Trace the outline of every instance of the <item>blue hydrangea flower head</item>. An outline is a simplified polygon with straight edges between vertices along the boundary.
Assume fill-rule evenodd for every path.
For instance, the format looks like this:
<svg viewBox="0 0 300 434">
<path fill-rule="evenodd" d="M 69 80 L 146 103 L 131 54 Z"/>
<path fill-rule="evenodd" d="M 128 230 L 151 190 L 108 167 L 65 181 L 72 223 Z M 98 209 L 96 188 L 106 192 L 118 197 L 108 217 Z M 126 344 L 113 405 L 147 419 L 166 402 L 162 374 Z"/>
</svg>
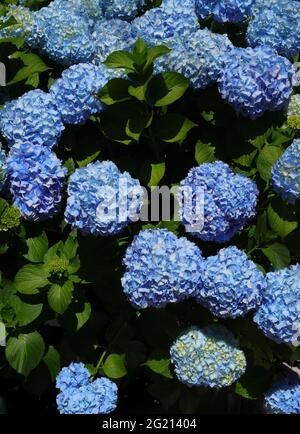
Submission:
<svg viewBox="0 0 300 434">
<path fill-rule="evenodd" d="M 276 383 L 266 395 L 264 401 L 265 407 L 268 413 L 283 414 L 300 414 L 300 380 L 296 380 L 288 378 L 286 378 Z"/>
<path fill-rule="evenodd" d="M 186 230 L 204 241 L 214 241 L 220 243 L 228 241 L 250 221 L 256 215 L 256 209 L 257 199 L 259 192 L 255 182 L 241 174 L 234 174 L 230 167 L 221 161 L 211 163 L 206 163 L 194 168 L 189 171 L 188 175 L 180 184 L 178 195 L 180 219 Z"/>
<path fill-rule="evenodd" d="M 265 285 L 265 279 L 263 274 L 251 260 L 250 261 L 245 253 L 234 246 L 219 250 L 218 255 L 208 257 L 205 263 L 205 268 L 202 277 L 202 285 L 199 285 L 196 295 L 197 301 L 210 310 L 215 316 L 223 318 L 234 318 L 246 315 L 249 311 L 258 307 L 261 301 L 261 295 Z"/>
<path fill-rule="evenodd" d="M 300 51 L 300 10 L 298 1 L 290 0 L 258 0 L 253 11 L 253 18 L 248 26 L 247 35 L 247 39 L 248 43 L 252 48 L 261 45 L 265 45 L 274 49 L 280 54 L 287 57 L 291 57 L 297 55 Z"/>
<path fill-rule="evenodd" d="M 2 23 L 6 25 L 6 26 L 0 29 L 0 38 L 13 38 L 24 37 L 26 41 L 30 40 L 30 36 L 32 31 L 32 27 L 34 22 L 34 12 L 28 8 L 21 6 L 13 5 L 9 5 L 8 9 L 5 15 L 0 17 L 0 24 Z M 15 22 L 11 25 L 7 25 L 12 18 Z"/>
<path fill-rule="evenodd" d="M 170 48 L 176 47 L 180 41 L 185 41 L 195 32 L 199 29 L 199 24 L 194 11 L 181 9 L 170 12 L 170 10 L 161 7 L 150 10 L 140 17 L 136 18 L 132 23 L 134 31 L 144 40 L 150 45 L 159 45 L 163 44 L 168 46 Z"/>
<path fill-rule="evenodd" d="M 121 173 L 115 164 L 109 161 L 91 163 L 85 167 L 77 169 L 70 177 L 68 188 L 68 198 L 65 213 L 65 220 L 75 228 L 79 229 L 84 234 L 88 234 L 104 236 L 114 235 L 122 231 L 130 222 L 138 219 L 139 213 L 143 204 L 143 190 L 138 180 L 132 178 L 128 172 Z"/>
<path fill-rule="evenodd" d="M 292 95 L 288 105 L 287 108 L 287 124 L 288 126 L 294 128 L 292 129 L 300 130 L 300 94 L 296 94 Z"/>
<path fill-rule="evenodd" d="M 66 168 L 62 167 L 61 163 L 54 153 L 44 146 L 27 143 L 21 143 L 12 147 L 7 160 L 7 174 L 10 191 L 13 197 L 13 204 L 20 210 L 21 214 L 26 220 L 33 221 L 42 221 L 51 218 L 59 212 L 62 198 L 61 194 L 67 172 Z"/>
<path fill-rule="evenodd" d="M 53 98 L 48 94 L 38 89 L 27 92 L 17 99 L 7 103 L 3 107 L 0 112 L 0 128 L 3 135 L 7 140 L 10 146 L 22 142 L 29 142 L 35 145 L 43 145 L 50 148 L 56 145 L 64 128 L 60 115 L 54 103 Z"/>
<path fill-rule="evenodd" d="M 203 89 L 218 79 L 224 67 L 224 58 L 229 55 L 233 48 L 232 44 L 226 35 L 222 35 L 213 33 L 207 29 L 203 29 L 196 32 L 192 35 L 187 40 L 182 42 L 168 54 L 157 59 L 155 63 L 155 72 L 170 71 L 178 71 L 191 80 L 191 86 L 197 89 Z"/>
<path fill-rule="evenodd" d="M 0 143 L 0 192 L 4 186 L 6 178 L 7 167 L 6 166 L 6 155 L 2 148 Z"/>
<path fill-rule="evenodd" d="M 55 102 L 57 108 L 65 124 L 83 124 L 92 114 L 97 113 L 103 110 L 104 106 L 97 97 L 97 94 L 106 83 L 112 78 L 117 76 L 114 70 L 110 70 L 102 64 L 98 66 L 91 64 L 78 64 L 70 67 L 62 73 L 62 77 L 54 82 L 50 89 L 50 94 Z"/>
<path fill-rule="evenodd" d="M 78 388 L 82 386 L 88 386 L 90 378 L 90 374 L 88 370 L 83 363 L 75 363 L 73 362 L 67 367 L 62 368 L 56 378 L 56 386 L 62 393 L 68 389 L 73 388 Z"/>
<path fill-rule="evenodd" d="M 245 372 L 246 366 L 246 361 L 244 353 L 238 348 L 238 344 L 231 332 L 221 325 L 214 325 L 201 328 L 193 327 L 188 330 L 178 337 L 172 345 L 170 350 L 171 360 L 175 367 L 175 372 L 179 381 L 189 386 L 201 386 L 220 389 L 220 388 L 229 386 L 237 380 Z"/>
<path fill-rule="evenodd" d="M 292 204 L 294 204 L 300 197 L 300 139 L 296 139 L 285 151 L 281 156 L 275 163 L 272 169 L 271 183 L 274 189 L 281 194 L 282 198 Z"/>
<path fill-rule="evenodd" d="M 139 0 L 102 0 L 103 13 L 106 18 L 111 19 L 118 18 L 124 20 L 131 20 L 135 18 L 138 13 L 140 4 Z"/>
<path fill-rule="evenodd" d="M 195 0 L 195 9 L 198 16 L 202 19 L 206 18 L 211 15 L 213 16 L 214 20 L 222 23 L 227 22 L 238 23 L 250 16 L 254 5 L 255 5 L 256 0 Z"/>
<path fill-rule="evenodd" d="M 126 268 L 126 271 L 122 279 L 123 290 L 126 295 L 134 306 L 138 308 L 157 307 L 163 307 L 168 303 L 172 303 L 180 301 L 193 295 L 197 286 L 200 282 L 204 262 L 202 258 L 201 252 L 196 245 L 185 238 L 178 238 L 172 233 L 165 229 L 142 230 L 134 239 L 133 243 L 128 247 L 123 262 Z"/>
<path fill-rule="evenodd" d="M 231 51 L 231 55 L 226 58 L 224 71 L 220 79 L 219 90 L 223 99 L 234 108 L 236 112 L 251 119 L 255 119 L 261 116 L 268 111 L 277 111 L 282 109 L 287 103 L 290 97 L 292 90 L 293 68 L 291 63 L 286 59 L 277 55 L 273 49 L 261 46 L 256 48 L 236 48 Z"/>
<path fill-rule="evenodd" d="M 300 265 L 298 264 L 277 271 L 268 273 L 266 279 L 266 287 L 263 293 L 263 298 L 262 303 L 255 314 L 254 319 L 258 326 L 267 337 L 278 343 L 285 343 L 289 345 L 294 345 L 298 344 L 298 334 L 300 322 L 300 305 L 299 301 L 300 281 Z"/>
<path fill-rule="evenodd" d="M 125 21 L 118 19 L 112 19 L 110 20 L 102 20 L 96 23 L 95 28 L 93 33 L 93 37 L 95 42 L 95 56 L 93 61 L 97 63 L 105 61 L 109 54 L 115 51 L 124 50 L 131 51 L 137 39 L 137 36 L 131 24 Z"/>
</svg>

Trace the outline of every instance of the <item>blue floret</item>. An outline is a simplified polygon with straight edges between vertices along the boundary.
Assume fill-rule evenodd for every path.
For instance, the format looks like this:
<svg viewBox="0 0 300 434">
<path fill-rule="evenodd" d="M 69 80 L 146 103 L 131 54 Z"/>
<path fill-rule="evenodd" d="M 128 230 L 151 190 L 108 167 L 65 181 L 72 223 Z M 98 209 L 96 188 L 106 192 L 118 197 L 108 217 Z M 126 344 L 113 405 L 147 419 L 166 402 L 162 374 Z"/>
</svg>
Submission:
<svg viewBox="0 0 300 434">
<path fill-rule="evenodd" d="M 212 15 L 215 20 L 222 23 L 227 22 L 238 23 L 244 20 L 250 15 L 255 4 L 256 0 L 195 0 L 195 9 L 198 16 L 202 19 L 206 18 L 211 15 Z"/>
<path fill-rule="evenodd" d="M 194 295 L 196 287 L 200 282 L 203 269 L 203 261 L 201 253 L 197 246 L 183 237 L 178 239 L 174 234 L 164 229 L 157 229 L 155 230 L 145 230 L 139 233 L 135 238 L 131 246 L 128 247 L 123 261 L 126 268 L 126 271 L 122 279 L 122 284 L 124 292 L 134 306 L 138 308 L 157 307 L 162 307 L 169 303 L 174 303 Z"/>
<path fill-rule="evenodd" d="M 257 199 L 259 192 L 255 182 L 240 174 L 234 174 L 228 165 L 220 161 L 212 163 L 206 163 L 194 168 L 190 170 L 187 177 L 181 182 L 178 195 L 180 218 L 187 231 L 200 238 L 205 241 L 214 241 L 220 243 L 228 241 L 250 221 L 256 215 L 256 209 Z"/>
<path fill-rule="evenodd" d="M 6 164 L 6 155 L 5 153 L 2 149 L 0 143 L 0 192 L 4 186 L 6 178 L 7 167 Z"/>
<path fill-rule="evenodd" d="M 230 331 L 220 325 L 212 325 L 202 329 L 193 327 L 178 337 L 172 345 L 170 350 L 171 360 L 175 367 L 175 372 L 179 381 L 189 386 L 201 386 L 213 388 L 220 388 L 229 386 L 233 383 L 245 372 L 246 366 L 246 360 L 243 351 L 238 349 L 236 341 Z"/>
<path fill-rule="evenodd" d="M 264 275 L 257 267 L 247 256 L 244 252 L 233 246 L 220 250 L 217 255 L 206 259 L 204 272 L 202 276 L 202 285 L 199 286 L 196 295 L 197 301 L 210 310 L 215 316 L 223 318 L 235 318 L 239 316 L 243 316 L 253 309 L 257 308 L 261 301 L 261 295 L 265 285 Z"/>
<path fill-rule="evenodd" d="M 271 183 L 275 190 L 281 194 L 282 198 L 292 204 L 295 204 L 296 201 L 300 199 L 300 139 L 297 139 L 288 147 L 282 155 L 275 163 L 272 169 Z"/>
<path fill-rule="evenodd" d="M 266 394 L 264 402 L 266 409 L 269 413 L 282 414 L 300 414 L 300 379 L 291 379 L 287 378 L 280 381 L 275 384 L 270 391 Z"/>
<path fill-rule="evenodd" d="M 133 221 L 137 221 L 143 202 L 143 191 L 138 180 L 132 178 L 128 172 L 121 173 L 115 164 L 109 161 L 99 162 L 89 164 L 83 168 L 78 169 L 71 175 L 68 187 L 68 198 L 65 213 L 65 220 L 75 228 L 79 229 L 84 234 L 90 234 L 94 235 L 107 236 L 119 233 Z"/>
<path fill-rule="evenodd" d="M 67 367 L 62 368 L 62 369 L 56 378 L 56 387 L 62 392 L 68 389 L 73 388 L 78 388 L 82 386 L 85 386 L 89 384 L 90 374 L 86 367 L 85 367 L 83 363 L 75 363 L 73 362 Z"/>
<path fill-rule="evenodd" d="M 139 10 L 140 4 L 140 0 L 102 0 L 102 5 L 104 16 L 109 19 L 118 18 L 124 20 L 131 20 L 136 17 Z"/>
<path fill-rule="evenodd" d="M 265 335 L 271 339 L 278 343 L 285 343 L 289 345 L 299 345 L 300 309 L 299 297 L 300 289 L 300 264 L 274 272 L 267 273 L 265 291 L 263 291 L 263 299 L 261 305 L 254 316 L 254 320 Z"/>
</svg>

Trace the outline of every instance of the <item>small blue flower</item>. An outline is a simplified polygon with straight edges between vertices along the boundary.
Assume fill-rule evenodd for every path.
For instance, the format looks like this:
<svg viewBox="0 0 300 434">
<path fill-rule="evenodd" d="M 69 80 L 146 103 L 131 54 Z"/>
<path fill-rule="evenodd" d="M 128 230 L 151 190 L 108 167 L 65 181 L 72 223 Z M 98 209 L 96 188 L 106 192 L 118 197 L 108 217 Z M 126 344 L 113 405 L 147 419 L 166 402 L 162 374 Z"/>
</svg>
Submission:
<svg viewBox="0 0 300 434">
<path fill-rule="evenodd" d="M 175 372 L 179 381 L 189 386 L 201 386 L 213 388 L 220 388 L 229 386 L 237 380 L 245 372 L 246 366 L 246 360 L 243 351 L 239 350 L 237 346 L 237 342 L 230 331 L 220 325 L 212 325 L 202 329 L 195 327 L 191 328 L 178 337 L 172 345 L 170 350 L 171 360 L 175 367 Z"/>
<path fill-rule="evenodd" d="M 235 110 L 239 114 L 255 119 L 261 116 L 268 111 L 277 111 L 282 109 L 287 103 L 290 97 L 292 90 L 293 68 L 292 64 L 286 59 L 280 56 L 270 47 L 261 47 L 253 48 L 235 48 L 225 60 L 225 65 L 224 72 L 220 79 L 219 88 L 222 98 L 228 102 Z"/>
<path fill-rule="evenodd" d="M 75 228 L 79 229 L 84 234 L 107 236 L 119 233 L 133 221 L 137 221 L 143 202 L 143 191 L 138 180 L 132 178 L 128 172 L 121 173 L 115 164 L 109 161 L 102 162 L 98 161 L 76 170 L 70 177 L 68 188 L 68 198 L 65 213 L 65 220 Z"/>
<path fill-rule="evenodd" d="M 140 0 L 102 0 L 102 4 L 103 12 L 104 16 L 109 19 L 118 18 L 124 20 L 131 20 L 135 18 L 138 13 L 140 5 Z"/>
<path fill-rule="evenodd" d="M 12 146 L 16 143 L 29 142 L 34 145 L 42 145 L 51 148 L 57 144 L 64 129 L 60 115 L 55 105 L 53 98 L 48 94 L 40 90 L 33 90 L 12 101 L 6 103 L 0 112 L 0 128 L 3 135 L 7 140 L 9 145 Z"/>
<path fill-rule="evenodd" d="M 298 379 L 293 380 L 287 378 L 280 381 L 275 384 L 270 391 L 266 394 L 264 402 L 266 409 L 269 413 L 282 414 L 300 414 L 300 380 Z"/>
<path fill-rule="evenodd" d="M 214 241 L 220 243 L 228 241 L 250 221 L 256 215 L 256 209 L 257 199 L 259 192 L 255 182 L 243 175 L 239 174 L 234 174 L 230 167 L 221 161 L 211 163 L 206 163 L 194 168 L 189 171 L 188 175 L 180 184 L 178 195 L 180 219 L 185 228 L 194 235 L 205 241 Z"/>
<path fill-rule="evenodd" d="M 268 273 L 266 279 L 266 287 L 262 294 L 263 298 L 262 303 L 255 314 L 254 319 L 258 326 L 266 336 L 278 343 L 285 343 L 289 345 L 294 345 L 298 344 L 298 335 L 300 324 L 300 305 L 299 301 L 300 283 L 300 264 L 277 271 Z"/>
<path fill-rule="evenodd" d="M 248 43 L 251 47 L 255 47 L 259 45 L 265 45 L 274 49 L 280 54 L 287 57 L 291 57 L 300 53 L 300 10 L 298 1 L 290 0 L 258 0 L 253 11 L 254 16 L 248 27 L 247 34 L 247 39 Z"/>
<path fill-rule="evenodd" d="M 251 260 L 249 260 L 246 254 L 234 246 L 220 250 L 216 256 L 209 257 L 205 262 L 205 268 L 202 277 L 202 285 L 198 285 L 198 290 L 196 296 L 197 301 L 210 310 L 215 316 L 223 318 L 234 318 L 245 315 L 251 310 L 257 308 L 261 301 L 261 295 L 265 285 L 264 275 Z"/>
<path fill-rule="evenodd" d="M 6 155 L 4 151 L 2 149 L 0 143 L 0 192 L 3 188 L 5 183 L 6 177 L 7 168 L 6 163 Z"/>
<path fill-rule="evenodd" d="M 51 218 L 59 212 L 62 198 L 61 194 L 67 172 L 66 168 L 62 167 L 61 163 L 54 153 L 44 146 L 36 145 L 32 145 L 29 143 L 21 143 L 12 147 L 7 160 L 7 172 L 9 187 L 11 193 L 13 197 L 13 203 L 20 211 L 22 216 L 27 220 L 32 221 L 42 221 Z"/>
<path fill-rule="evenodd" d="M 275 163 L 272 169 L 271 183 L 275 190 L 280 193 L 283 199 L 288 201 L 289 203 L 294 204 L 300 197 L 300 139 L 298 139 L 293 141 L 292 145 L 289 146 L 282 155 Z"/>
<path fill-rule="evenodd" d="M 203 261 L 201 252 L 196 245 L 183 237 L 178 239 L 174 234 L 164 229 L 142 230 L 134 239 L 133 243 L 128 248 L 123 261 L 126 268 L 126 271 L 122 279 L 123 290 L 126 295 L 134 306 L 138 308 L 157 307 L 162 307 L 169 303 L 177 302 L 194 295 L 196 287 L 200 282 L 203 269 Z"/>
<path fill-rule="evenodd" d="M 227 22 L 238 23 L 244 20 L 250 15 L 255 4 L 256 0 L 195 0 L 195 9 L 198 16 L 202 19 L 206 18 L 211 15 L 212 15 L 215 20 L 222 23 Z"/>
<path fill-rule="evenodd" d="M 56 378 L 56 387 L 63 392 L 71 388 L 78 388 L 82 386 L 85 386 L 89 384 L 90 374 L 86 367 L 85 367 L 83 363 L 75 363 L 73 362 L 67 367 L 62 368 Z"/>
</svg>

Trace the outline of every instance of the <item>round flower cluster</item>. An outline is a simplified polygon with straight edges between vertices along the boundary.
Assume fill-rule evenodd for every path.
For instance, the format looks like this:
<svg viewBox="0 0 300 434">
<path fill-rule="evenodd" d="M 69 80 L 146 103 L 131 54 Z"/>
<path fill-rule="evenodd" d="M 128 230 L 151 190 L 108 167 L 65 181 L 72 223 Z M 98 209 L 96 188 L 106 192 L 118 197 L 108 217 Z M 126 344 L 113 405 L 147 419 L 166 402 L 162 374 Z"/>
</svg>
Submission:
<svg viewBox="0 0 300 434">
<path fill-rule="evenodd" d="M 276 111 L 282 109 L 287 103 L 292 91 L 293 66 L 287 59 L 277 55 L 275 51 L 269 47 L 258 47 L 256 48 L 235 48 L 225 60 L 225 69 L 220 79 L 219 88 L 222 97 L 234 108 L 236 112 L 245 116 L 255 119 L 261 116 L 267 111 Z"/>
<path fill-rule="evenodd" d="M 54 82 L 50 89 L 50 94 L 55 102 L 57 109 L 60 114 L 62 119 L 65 124 L 79 124 L 83 123 L 93 114 L 101 111 L 104 107 L 97 97 L 97 94 L 101 89 L 109 80 L 118 75 L 113 71 L 111 71 L 103 65 L 96 66 L 92 64 L 80 64 L 72 66 L 63 72 L 61 78 Z"/>
<path fill-rule="evenodd" d="M 132 20 L 137 15 L 139 8 L 140 4 L 140 0 L 102 0 L 102 5 L 104 16 L 109 19 L 118 18 L 124 20 Z"/>
<path fill-rule="evenodd" d="M 300 379 L 295 380 L 287 378 L 285 378 L 274 385 L 270 391 L 266 394 L 264 403 L 267 411 L 270 413 L 281 414 L 300 414 Z"/>
<path fill-rule="evenodd" d="M 224 58 L 230 53 L 233 48 L 232 44 L 226 35 L 215 34 L 207 29 L 203 29 L 196 32 L 185 41 L 181 41 L 176 48 L 166 55 L 158 58 L 155 64 L 155 72 L 168 71 L 176 71 L 181 73 L 190 79 L 192 87 L 199 89 L 205 88 L 213 82 L 217 80 L 221 74 L 224 66 Z"/>
<path fill-rule="evenodd" d="M 180 9 L 177 12 L 176 8 L 171 10 L 160 7 L 148 11 L 143 15 L 135 19 L 132 23 L 133 28 L 137 35 L 150 45 L 158 45 L 163 44 L 168 46 L 171 48 L 175 48 L 179 43 L 188 39 L 195 32 L 199 29 L 199 25 L 197 17 L 193 11 Z"/>
<path fill-rule="evenodd" d="M 296 94 L 292 95 L 287 108 L 287 125 L 295 129 L 299 129 L 300 131 L 300 94 Z"/>
<path fill-rule="evenodd" d="M 289 57 L 296 55 L 300 52 L 300 10 L 298 1 L 290 0 L 258 0 L 253 11 L 254 16 L 248 27 L 247 34 L 247 40 L 249 45 L 253 47 L 260 45 L 265 45 L 274 49 L 280 54 Z"/>
<path fill-rule="evenodd" d="M 271 339 L 278 343 L 285 343 L 290 345 L 294 345 L 298 344 L 298 335 L 300 320 L 300 304 L 299 300 L 300 284 L 300 264 L 274 272 L 268 273 L 266 279 L 266 287 L 263 293 L 263 299 L 261 305 L 254 316 L 254 320 L 265 335 Z"/>
<path fill-rule="evenodd" d="M 283 199 L 288 201 L 289 203 L 294 204 L 300 197 L 300 139 L 297 139 L 288 147 L 282 155 L 275 163 L 272 169 L 271 183 L 275 190 L 280 193 Z"/>
<path fill-rule="evenodd" d="M 215 388 L 220 388 L 229 386 L 233 383 L 245 372 L 246 366 L 246 360 L 243 351 L 239 350 L 237 346 L 237 342 L 229 330 L 220 325 L 212 325 L 202 329 L 193 327 L 177 338 L 170 348 L 171 361 L 175 364 L 175 371 L 176 375 L 181 382 L 189 386 L 201 386 Z"/>
<path fill-rule="evenodd" d="M 204 272 L 202 276 L 202 285 L 198 287 L 196 295 L 197 301 L 210 310 L 215 316 L 223 318 L 234 318 L 245 315 L 251 310 L 257 308 L 261 301 L 261 294 L 265 286 L 265 281 L 263 273 L 257 267 L 247 256 L 245 253 L 234 246 L 220 250 L 217 255 L 207 258 Z"/>
<path fill-rule="evenodd" d="M 24 37 L 27 42 L 30 42 L 31 38 L 31 34 L 32 28 L 34 21 L 34 13 L 29 9 L 25 7 L 11 4 L 8 8 L 7 12 L 4 16 L 0 16 L 0 24 L 3 22 L 4 26 L 0 28 L 0 38 L 15 38 Z M 9 25 L 9 21 L 13 20 L 14 25 Z"/>
<path fill-rule="evenodd" d="M 6 177 L 6 173 L 7 169 L 6 164 L 6 155 L 4 151 L 2 149 L 0 143 L 0 191 L 1 191 L 5 183 Z"/>
<path fill-rule="evenodd" d="M 115 411 L 117 399 L 117 385 L 109 379 L 103 377 L 92 382 L 90 382 L 90 375 L 88 371 L 82 363 L 71 363 L 69 367 L 63 368 L 56 378 L 56 385 L 60 392 L 57 397 L 57 404 L 60 414 L 106 414 Z"/>
<path fill-rule="evenodd" d="M 124 50 L 128 51 L 132 49 L 137 39 L 137 36 L 133 28 L 130 23 L 123 21 L 119 19 L 112 19 L 110 20 L 102 20 L 96 25 L 93 33 L 93 37 L 95 42 L 95 50 L 93 62 L 97 63 L 105 61 L 109 54 L 115 51 Z"/>
<path fill-rule="evenodd" d="M 61 197 L 61 192 L 63 188 L 65 179 L 67 173 L 67 169 L 62 167 L 60 161 L 53 152 L 46 147 L 29 143 L 19 143 L 11 148 L 10 154 L 7 159 L 7 172 L 9 187 L 11 193 L 13 197 L 13 203 L 20 211 L 22 216 L 27 220 L 32 221 L 41 221 L 52 218 L 60 209 Z"/>
<path fill-rule="evenodd" d="M 213 16 L 214 20 L 222 23 L 227 22 L 238 23 L 242 21 L 248 17 L 251 13 L 256 0 L 195 0 L 195 9 L 198 16 L 202 19 L 206 18 L 211 15 Z"/>
<path fill-rule="evenodd" d="M 200 284 L 204 263 L 201 252 L 196 245 L 183 237 L 178 239 L 174 234 L 165 229 L 143 230 L 134 238 L 133 243 L 128 247 L 123 262 L 126 267 L 126 271 L 122 279 L 122 284 L 124 292 L 134 306 L 138 308 L 157 307 L 163 307 L 168 303 L 172 303 L 177 302 L 194 295 L 196 286 Z"/>
<path fill-rule="evenodd" d="M 180 184 L 178 195 L 180 218 L 187 231 L 205 241 L 214 241 L 220 243 L 228 241 L 254 217 L 256 212 L 257 197 L 259 192 L 255 182 L 240 174 L 234 174 L 230 167 L 221 161 L 211 163 L 206 163 L 194 168 L 189 171 L 188 175 Z"/>
<path fill-rule="evenodd" d="M 105 236 L 116 234 L 123 230 L 130 222 L 138 219 L 139 213 L 143 204 L 143 190 L 138 180 L 132 178 L 128 172 L 121 173 L 115 164 L 109 161 L 89 163 L 86 167 L 77 169 L 70 177 L 68 188 L 68 198 L 65 213 L 65 220 L 75 228 L 79 229 L 84 234 L 88 234 Z"/>
<path fill-rule="evenodd" d="M 27 92 L 17 99 L 7 103 L 3 107 L 0 112 L 0 129 L 3 135 L 7 140 L 10 146 L 20 142 L 29 142 L 34 145 L 43 145 L 50 148 L 56 145 L 64 128 L 60 115 L 54 103 L 53 98 L 48 94 L 38 89 Z"/>
</svg>

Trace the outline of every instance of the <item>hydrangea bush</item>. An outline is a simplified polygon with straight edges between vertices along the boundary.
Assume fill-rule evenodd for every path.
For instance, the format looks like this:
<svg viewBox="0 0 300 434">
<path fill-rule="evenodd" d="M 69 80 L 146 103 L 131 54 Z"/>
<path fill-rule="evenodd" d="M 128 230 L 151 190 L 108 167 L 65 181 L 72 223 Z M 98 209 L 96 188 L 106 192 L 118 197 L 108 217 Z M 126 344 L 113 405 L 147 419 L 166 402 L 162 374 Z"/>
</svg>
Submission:
<svg viewBox="0 0 300 434">
<path fill-rule="evenodd" d="M 167 414 L 244 413 L 300 413 L 299 385 L 300 351 L 300 228 L 300 184 L 299 1 L 293 0 L 129 0 L 4 0 L 0 6 L 0 398 L 10 413 L 127 415 L 135 413 Z"/>
</svg>

